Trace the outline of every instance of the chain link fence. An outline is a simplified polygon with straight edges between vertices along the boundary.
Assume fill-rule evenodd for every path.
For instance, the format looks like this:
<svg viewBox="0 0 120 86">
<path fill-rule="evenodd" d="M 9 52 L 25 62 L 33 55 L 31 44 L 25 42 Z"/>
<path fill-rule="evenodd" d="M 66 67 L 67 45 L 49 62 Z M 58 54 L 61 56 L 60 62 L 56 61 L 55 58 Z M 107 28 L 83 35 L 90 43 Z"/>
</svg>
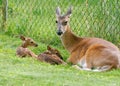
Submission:
<svg viewBox="0 0 120 86">
<path fill-rule="evenodd" d="M 3 27 L 1 26 L 2 24 L 2 0 L 0 0 L 0 29 Z"/>
<path fill-rule="evenodd" d="M 58 5 L 61 9 L 62 13 L 66 12 L 69 7 L 69 6 L 73 6 L 73 10 L 70 22 L 70 25 L 74 33 L 80 36 L 94 37 L 98 37 L 103 38 L 112 42 L 118 45 L 118 44 L 120 41 L 120 0 L 8 0 L 8 14 L 7 25 L 5 33 L 9 35 L 17 35 L 22 34 L 34 38 L 40 42 L 43 43 L 55 45 L 61 45 L 60 39 L 59 38 L 56 33 L 56 26 L 55 19 L 56 21 L 55 10 Z M 0 20 L 2 19 L 1 17 Z"/>
</svg>

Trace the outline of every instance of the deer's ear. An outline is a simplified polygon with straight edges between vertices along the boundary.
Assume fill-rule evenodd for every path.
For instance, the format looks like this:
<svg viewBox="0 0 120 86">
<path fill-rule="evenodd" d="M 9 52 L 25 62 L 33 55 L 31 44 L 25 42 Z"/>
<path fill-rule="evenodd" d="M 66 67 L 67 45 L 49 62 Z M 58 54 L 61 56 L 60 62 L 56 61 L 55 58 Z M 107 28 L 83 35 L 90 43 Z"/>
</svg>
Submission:
<svg viewBox="0 0 120 86">
<path fill-rule="evenodd" d="M 25 37 L 21 35 L 20 38 L 20 39 L 24 41 L 25 39 Z"/>
<path fill-rule="evenodd" d="M 61 15 L 61 11 L 59 7 L 57 7 L 56 10 L 56 16 L 60 16 Z"/>
<path fill-rule="evenodd" d="M 66 14 L 66 16 L 69 16 L 70 17 L 72 13 L 72 6 L 70 6 Z"/>
<path fill-rule="evenodd" d="M 48 44 L 47 49 L 47 50 L 51 50 L 51 48 Z"/>
</svg>

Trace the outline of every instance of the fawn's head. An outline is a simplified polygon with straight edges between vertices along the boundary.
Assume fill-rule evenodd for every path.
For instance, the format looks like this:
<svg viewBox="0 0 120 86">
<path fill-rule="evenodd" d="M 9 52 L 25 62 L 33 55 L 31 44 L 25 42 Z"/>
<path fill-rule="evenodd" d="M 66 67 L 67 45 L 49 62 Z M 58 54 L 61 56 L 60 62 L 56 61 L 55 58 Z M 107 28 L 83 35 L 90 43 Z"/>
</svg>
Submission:
<svg viewBox="0 0 120 86">
<path fill-rule="evenodd" d="M 47 46 L 47 49 L 50 54 L 54 54 L 61 58 L 62 59 L 63 59 L 60 53 L 57 49 L 53 48 L 52 48 L 49 46 Z"/>
<path fill-rule="evenodd" d="M 57 20 L 56 18 L 57 28 L 57 34 L 60 36 L 67 31 L 67 27 L 69 23 L 71 12 L 72 14 L 72 7 L 69 8 L 66 14 L 62 15 L 61 14 L 60 8 L 58 7 L 57 6 L 56 12 L 56 16 Z"/>
<path fill-rule="evenodd" d="M 27 48 L 25 47 L 32 46 L 37 47 L 38 45 L 39 44 L 35 43 L 36 42 L 32 39 L 28 37 L 22 36 L 20 36 L 20 38 L 23 42 L 22 47 Z"/>
</svg>

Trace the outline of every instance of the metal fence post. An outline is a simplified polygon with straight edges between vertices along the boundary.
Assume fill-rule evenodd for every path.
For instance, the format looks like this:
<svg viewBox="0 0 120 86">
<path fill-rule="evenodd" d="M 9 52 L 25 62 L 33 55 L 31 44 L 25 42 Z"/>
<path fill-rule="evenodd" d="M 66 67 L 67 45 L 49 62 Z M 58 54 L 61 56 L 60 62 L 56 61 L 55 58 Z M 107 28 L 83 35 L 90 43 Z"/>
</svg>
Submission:
<svg viewBox="0 0 120 86">
<path fill-rule="evenodd" d="M 8 0 L 2 0 L 2 28 L 5 29 L 6 29 L 7 21 L 8 11 L 7 13 L 8 9 Z"/>
</svg>

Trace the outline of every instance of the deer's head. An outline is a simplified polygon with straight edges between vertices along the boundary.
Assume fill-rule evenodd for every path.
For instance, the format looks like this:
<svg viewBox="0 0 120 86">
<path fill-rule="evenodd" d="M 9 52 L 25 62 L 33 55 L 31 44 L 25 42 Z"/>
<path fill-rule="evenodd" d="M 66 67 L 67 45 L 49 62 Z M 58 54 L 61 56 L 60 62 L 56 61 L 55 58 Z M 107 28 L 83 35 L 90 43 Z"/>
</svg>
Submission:
<svg viewBox="0 0 120 86">
<path fill-rule="evenodd" d="M 67 12 L 63 15 L 61 15 L 61 12 L 59 7 L 57 7 L 56 12 L 56 16 L 57 20 L 56 18 L 57 28 L 57 34 L 60 36 L 66 32 L 67 31 L 67 27 L 69 24 L 70 16 L 72 12 L 72 7 L 69 8 Z"/>
<path fill-rule="evenodd" d="M 20 36 L 20 38 L 23 42 L 22 46 L 25 47 L 32 46 L 37 47 L 38 45 L 39 44 L 35 43 L 36 42 L 32 39 L 28 37 L 22 36 Z"/>
<path fill-rule="evenodd" d="M 63 59 L 63 58 L 58 50 L 49 46 L 47 46 L 47 51 L 49 54 L 56 55 L 60 58 Z"/>
</svg>

